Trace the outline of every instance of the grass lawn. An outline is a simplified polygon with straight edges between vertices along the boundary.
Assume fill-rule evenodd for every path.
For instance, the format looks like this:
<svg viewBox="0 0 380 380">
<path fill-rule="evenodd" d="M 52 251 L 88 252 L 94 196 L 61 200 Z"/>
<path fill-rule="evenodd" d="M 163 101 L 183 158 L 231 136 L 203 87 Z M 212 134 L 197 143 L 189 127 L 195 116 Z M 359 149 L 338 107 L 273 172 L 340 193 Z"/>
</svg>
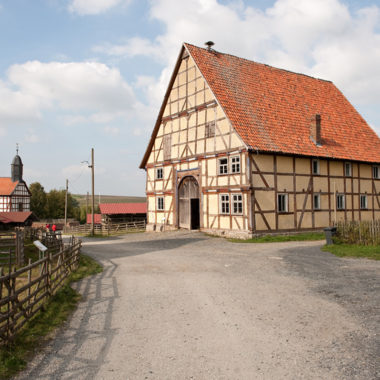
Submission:
<svg viewBox="0 0 380 380">
<path fill-rule="evenodd" d="M 99 273 L 103 270 L 100 264 L 87 256 L 81 254 L 80 263 L 78 269 L 68 277 L 66 284 L 56 293 L 39 313 L 27 323 L 17 336 L 14 342 L 8 346 L 0 346 L 0 379 L 7 379 L 13 376 L 19 371 L 26 367 L 27 362 L 33 355 L 41 345 L 47 341 L 50 335 L 55 329 L 63 324 L 76 307 L 77 304 L 80 299 L 80 295 L 70 287 L 70 283 L 81 279 L 87 276 Z"/>
<path fill-rule="evenodd" d="M 365 258 L 377 260 L 380 260 L 380 246 L 372 246 L 356 245 L 342 244 L 338 243 L 333 245 L 325 245 L 321 250 L 329 252 L 339 257 L 346 257 Z"/>
<path fill-rule="evenodd" d="M 244 240 L 238 239 L 227 239 L 231 242 L 240 243 L 266 243 L 277 242 L 300 241 L 306 241 L 325 240 L 325 234 L 317 232 L 310 232 L 308 233 L 303 233 L 291 235 L 266 235 L 249 239 Z"/>
</svg>

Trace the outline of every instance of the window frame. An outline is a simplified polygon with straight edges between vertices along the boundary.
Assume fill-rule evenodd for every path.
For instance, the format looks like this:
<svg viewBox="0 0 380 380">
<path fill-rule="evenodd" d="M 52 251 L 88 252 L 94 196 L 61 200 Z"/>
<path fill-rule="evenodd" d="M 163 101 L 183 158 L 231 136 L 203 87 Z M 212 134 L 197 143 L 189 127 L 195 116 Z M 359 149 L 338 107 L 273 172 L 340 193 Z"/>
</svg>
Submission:
<svg viewBox="0 0 380 380">
<path fill-rule="evenodd" d="M 243 195 L 242 193 L 233 193 L 231 198 L 231 213 L 234 215 L 243 215 L 244 202 Z M 240 197 L 240 201 L 239 199 L 235 199 L 235 197 Z M 235 211 L 235 207 L 237 204 L 237 211 Z"/>
<path fill-rule="evenodd" d="M 345 162 L 344 165 L 344 171 L 345 177 L 352 177 L 352 163 L 350 162 Z M 348 174 L 347 172 L 347 168 L 349 168 Z"/>
<path fill-rule="evenodd" d="M 157 211 L 164 211 L 164 197 L 160 196 L 161 197 L 157 197 L 157 204 L 156 202 Z M 162 201 L 162 205 L 160 205 L 160 201 Z"/>
<path fill-rule="evenodd" d="M 230 215 L 230 194 L 228 193 L 221 193 L 220 195 L 219 193 L 219 198 L 220 214 L 223 215 Z M 223 199 L 224 196 L 227 199 Z M 224 212 L 223 210 L 224 208 Z"/>
<path fill-rule="evenodd" d="M 207 122 L 205 125 L 205 138 L 213 138 L 215 137 L 216 123 L 215 121 L 210 121 L 212 122 Z"/>
<path fill-rule="evenodd" d="M 229 162 L 228 157 L 223 157 L 218 159 L 218 175 L 224 175 L 229 174 Z M 225 164 L 221 164 L 222 159 L 223 160 L 226 160 L 226 162 Z M 221 169 L 222 167 L 225 168 L 225 172 L 222 172 Z"/>
<path fill-rule="evenodd" d="M 280 213 L 285 213 L 289 212 L 289 206 L 288 201 L 289 203 L 289 198 L 287 193 L 278 193 L 277 196 L 277 212 Z M 283 211 L 282 208 L 280 211 L 280 204 L 284 203 L 284 207 Z M 280 202 L 280 197 L 284 197 L 284 202 Z"/>
<path fill-rule="evenodd" d="M 160 168 L 156 168 L 156 180 L 163 180 L 163 169 L 162 167 Z M 158 174 L 161 173 L 161 175 Z"/>
<path fill-rule="evenodd" d="M 230 169 L 230 174 L 239 174 L 241 171 L 241 164 L 240 155 L 237 155 L 229 157 Z M 237 162 L 232 162 L 235 160 L 237 160 Z M 235 165 L 235 170 L 233 169 L 234 167 Z M 237 170 L 236 168 L 237 166 Z"/>
<path fill-rule="evenodd" d="M 336 209 L 339 210 L 345 210 L 346 205 L 344 204 L 346 203 L 345 200 L 345 194 L 339 193 L 337 193 L 336 196 Z M 340 198 L 340 196 L 342 200 L 342 204 L 340 207 L 339 204 L 340 203 L 338 199 Z"/>
<path fill-rule="evenodd" d="M 318 159 L 312 159 L 312 174 L 315 175 L 320 175 L 320 160 Z M 317 169 L 316 171 L 314 170 L 315 168 L 314 164 L 316 164 L 316 169 Z"/>
<path fill-rule="evenodd" d="M 368 210 L 368 199 L 367 194 L 360 194 L 359 199 L 359 204 L 360 210 Z M 365 200 L 364 204 L 365 202 L 364 208 L 362 205 L 362 200 L 363 198 Z"/>
<path fill-rule="evenodd" d="M 379 166 L 377 165 L 373 165 L 372 168 L 372 175 L 373 179 L 380 179 L 380 173 Z M 375 174 L 376 171 L 376 176 Z"/>
<path fill-rule="evenodd" d="M 313 194 L 313 210 L 321 210 L 321 198 L 320 194 Z M 315 200 L 318 199 L 317 204 L 318 202 L 317 206 Z"/>
</svg>

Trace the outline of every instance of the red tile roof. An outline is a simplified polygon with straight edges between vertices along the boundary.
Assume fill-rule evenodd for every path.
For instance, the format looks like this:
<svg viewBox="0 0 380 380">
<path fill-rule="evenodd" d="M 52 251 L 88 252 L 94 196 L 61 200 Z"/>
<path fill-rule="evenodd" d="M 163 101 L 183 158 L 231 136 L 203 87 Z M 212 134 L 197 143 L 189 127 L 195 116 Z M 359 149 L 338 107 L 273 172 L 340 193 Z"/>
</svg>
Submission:
<svg viewBox="0 0 380 380">
<path fill-rule="evenodd" d="M 101 214 L 94 214 L 94 223 L 97 224 L 101 224 L 102 220 L 101 219 Z M 88 224 L 92 224 L 92 214 L 87 214 L 87 219 L 86 223 Z"/>
<path fill-rule="evenodd" d="M 32 214 L 32 212 L 0 212 L 0 222 L 5 223 L 24 223 Z"/>
<path fill-rule="evenodd" d="M 0 177 L 0 195 L 6 195 L 8 196 L 12 194 L 16 187 L 19 182 L 18 181 L 14 182 L 13 183 L 10 177 Z"/>
<path fill-rule="evenodd" d="M 380 139 L 356 110 L 332 82 L 314 78 L 306 75 L 291 72 L 237 57 L 197 47 L 186 43 L 182 49 L 164 100 L 166 100 L 178 69 L 183 49 L 187 49 L 231 123 L 247 147 L 258 151 L 332 158 L 380 163 Z M 316 114 L 321 115 L 321 130 L 322 144 L 318 147 L 310 138 L 310 124 Z M 165 104 L 163 104 L 150 143 L 140 166 L 145 167 L 149 155 L 160 124 Z"/>
<path fill-rule="evenodd" d="M 107 215 L 114 214 L 143 214 L 147 213 L 147 204 L 145 203 L 110 203 L 106 204 L 99 204 L 101 214 L 109 214 Z"/>
</svg>

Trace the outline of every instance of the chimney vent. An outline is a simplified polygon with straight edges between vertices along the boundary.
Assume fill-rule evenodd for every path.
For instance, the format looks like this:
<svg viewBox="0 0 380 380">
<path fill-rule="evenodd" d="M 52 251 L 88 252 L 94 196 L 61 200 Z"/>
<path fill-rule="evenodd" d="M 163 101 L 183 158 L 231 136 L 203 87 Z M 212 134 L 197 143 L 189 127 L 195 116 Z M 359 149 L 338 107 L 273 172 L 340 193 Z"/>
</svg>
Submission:
<svg viewBox="0 0 380 380">
<path fill-rule="evenodd" d="M 208 42 L 205 42 L 206 47 L 207 45 L 207 50 L 210 51 L 212 50 L 212 46 L 216 45 L 213 43 L 215 42 L 210 41 L 206 41 Z"/>
<path fill-rule="evenodd" d="M 310 137 L 313 142 L 317 145 L 321 145 L 322 144 L 321 135 L 321 116 L 320 114 L 316 114 L 315 117 L 312 118 L 312 122 L 310 126 Z"/>
</svg>

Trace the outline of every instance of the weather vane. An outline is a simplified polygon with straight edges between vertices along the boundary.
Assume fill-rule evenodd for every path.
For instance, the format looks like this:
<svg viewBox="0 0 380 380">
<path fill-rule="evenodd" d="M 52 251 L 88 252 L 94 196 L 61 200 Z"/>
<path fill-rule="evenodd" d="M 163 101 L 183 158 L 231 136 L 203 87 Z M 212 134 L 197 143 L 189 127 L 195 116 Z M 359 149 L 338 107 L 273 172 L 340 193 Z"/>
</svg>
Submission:
<svg viewBox="0 0 380 380">
<path fill-rule="evenodd" d="M 16 143 L 16 153 L 18 156 L 19 148 L 19 143 Z"/>
</svg>

